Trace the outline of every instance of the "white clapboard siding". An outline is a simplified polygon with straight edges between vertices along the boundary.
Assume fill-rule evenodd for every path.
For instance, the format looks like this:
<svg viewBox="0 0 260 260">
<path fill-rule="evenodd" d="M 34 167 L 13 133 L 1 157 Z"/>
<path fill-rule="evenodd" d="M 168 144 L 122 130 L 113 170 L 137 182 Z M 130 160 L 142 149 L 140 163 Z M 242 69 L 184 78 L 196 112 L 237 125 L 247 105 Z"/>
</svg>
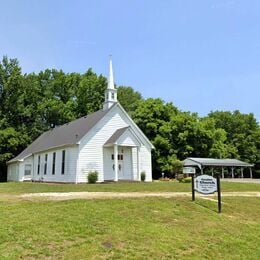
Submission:
<svg viewBox="0 0 260 260">
<path fill-rule="evenodd" d="M 86 182 L 87 174 L 91 171 L 98 171 L 99 175 L 98 181 L 104 181 L 104 172 L 106 173 L 106 177 L 111 175 L 111 178 L 113 174 L 111 171 L 109 161 L 109 156 L 104 156 L 104 151 L 108 151 L 103 146 L 109 138 L 113 135 L 115 131 L 119 129 L 130 125 L 135 131 L 136 127 L 132 120 L 127 117 L 120 107 L 117 106 L 109 112 L 81 141 L 79 147 L 79 151 L 77 175 L 77 182 Z M 148 149 L 143 145 L 147 142 L 141 134 L 137 131 L 135 133 L 142 142 L 140 151 L 144 151 L 143 153 L 139 152 L 139 164 L 143 163 L 143 170 L 146 171 L 147 181 L 152 181 L 151 160 L 151 155 Z M 137 165 L 133 165 L 134 177 L 138 179 L 137 172 Z M 134 145 L 133 141 L 126 138 L 123 143 L 126 144 L 126 141 L 130 146 Z M 136 155 L 131 157 L 135 161 Z M 137 149 L 134 146 L 132 149 L 133 150 Z"/>
<path fill-rule="evenodd" d="M 19 163 L 12 163 L 8 165 L 7 181 L 20 181 L 19 174 Z"/>
<path fill-rule="evenodd" d="M 29 157 L 25 159 L 20 163 L 19 172 L 19 180 L 22 181 L 30 180 L 32 179 L 33 169 L 33 156 L 29 156 Z M 25 165 L 31 165 L 31 176 L 26 176 L 24 175 L 25 171 Z"/>
<path fill-rule="evenodd" d="M 151 151 L 152 145 L 133 121 L 126 113 L 119 104 L 108 111 L 102 119 L 81 139 L 79 143 L 72 146 L 66 146 L 58 148 L 54 148 L 43 152 L 36 153 L 22 161 L 8 164 L 8 180 L 19 181 L 30 180 L 50 182 L 65 182 L 78 183 L 87 181 L 87 174 L 91 171 L 99 171 L 98 181 L 110 180 L 114 179 L 113 161 L 111 157 L 114 152 L 113 146 L 105 147 L 104 145 L 113 134 L 119 129 L 130 126 L 117 140 L 120 149 L 124 148 L 124 159 L 122 163 L 125 171 L 121 171 L 121 179 L 140 180 L 140 171 L 146 171 L 146 181 L 152 181 L 151 158 Z M 61 175 L 62 155 L 62 150 L 66 150 L 65 161 L 65 173 Z M 32 176 L 24 176 L 25 166 L 27 164 L 32 165 Z M 56 152 L 55 175 L 52 174 L 53 156 L 53 152 Z M 44 173 L 45 157 L 46 153 L 48 155 L 46 175 Z M 40 171 L 38 174 L 38 156 L 40 156 Z M 139 147 L 137 153 L 137 146 Z"/>
<path fill-rule="evenodd" d="M 140 174 L 143 170 L 146 174 L 146 181 L 152 181 L 152 168 L 151 157 L 151 153 L 148 149 L 147 147 L 143 146 L 140 149 L 139 158 L 140 156 Z"/>
<path fill-rule="evenodd" d="M 114 180 L 115 177 L 113 167 L 113 163 L 111 157 L 111 156 L 114 152 L 114 148 L 112 147 L 104 147 L 103 154 L 104 152 L 104 163 L 103 167 L 104 167 L 103 171 L 104 175 L 104 180 Z"/>
<path fill-rule="evenodd" d="M 131 147 L 139 146 L 141 144 L 137 139 L 131 132 L 129 129 L 118 139 L 118 144 L 122 146 L 133 146 Z"/>
<path fill-rule="evenodd" d="M 132 164 L 133 176 L 133 180 L 137 181 L 138 179 L 139 181 L 138 170 L 138 165 L 137 150 L 139 148 L 135 147 L 132 150 Z"/>
<path fill-rule="evenodd" d="M 86 182 L 87 174 L 91 171 L 98 171 L 99 175 L 98 181 L 104 181 L 104 171 L 106 171 L 105 166 L 103 169 L 103 146 L 105 143 L 117 129 L 122 128 L 128 126 L 121 115 L 118 112 L 118 108 L 110 111 L 82 140 L 81 141 L 79 147 L 79 153 L 77 177 L 78 182 Z"/>
<path fill-rule="evenodd" d="M 78 146 L 73 146 L 75 147 L 66 147 L 59 149 L 52 149 L 52 150 L 40 153 L 34 155 L 34 174 L 33 178 L 35 181 L 58 182 L 69 182 L 73 183 L 76 182 L 76 169 L 78 150 Z M 62 164 L 62 151 L 65 150 L 65 170 L 64 174 L 61 174 Z M 55 172 L 54 176 L 52 173 L 53 159 L 53 153 L 56 152 L 55 168 Z M 49 155 L 48 156 L 47 161 L 47 170 L 46 175 L 44 174 L 45 154 Z M 41 158 L 40 165 L 40 172 L 38 175 L 38 156 L 42 157 Z"/>
</svg>

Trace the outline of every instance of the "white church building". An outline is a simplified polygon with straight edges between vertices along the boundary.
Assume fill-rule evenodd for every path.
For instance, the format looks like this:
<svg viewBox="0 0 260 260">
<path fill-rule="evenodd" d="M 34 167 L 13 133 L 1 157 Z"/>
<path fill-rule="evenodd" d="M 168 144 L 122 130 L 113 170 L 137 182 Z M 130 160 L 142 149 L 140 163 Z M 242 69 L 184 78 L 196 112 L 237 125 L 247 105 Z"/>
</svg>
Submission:
<svg viewBox="0 0 260 260">
<path fill-rule="evenodd" d="M 110 59 L 109 70 L 108 87 L 105 92 L 105 101 L 102 109 L 96 112 L 45 132 L 16 157 L 8 162 L 8 170 L 7 177 L 8 181 L 38 181 L 49 182 L 82 183 L 87 182 L 87 176 L 90 171 L 98 171 L 98 182 L 108 181 L 129 180 L 140 181 L 142 172 L 146 173 L 146 181 L 152 181 L 151 150 L 154 148 L 152 144 L 117 101 L 117 91 L 114 86 L 112 63 Z"/>
</svg>

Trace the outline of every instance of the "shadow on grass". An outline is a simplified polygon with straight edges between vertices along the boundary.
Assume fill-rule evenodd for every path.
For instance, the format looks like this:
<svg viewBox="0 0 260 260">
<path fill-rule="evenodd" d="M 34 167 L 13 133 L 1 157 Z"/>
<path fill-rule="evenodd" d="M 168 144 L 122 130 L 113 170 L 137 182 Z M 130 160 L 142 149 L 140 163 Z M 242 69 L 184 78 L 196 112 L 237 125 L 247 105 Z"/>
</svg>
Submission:
<svg viewBox="0 0 260 260">
<path fill-rule="evenodd" d="M 197 205 L 203 208 L 208 210 L 209 211 L 216 213 L 220 213 L 218 211 L 218 203 L 217 201 L 207 200 L 201 199 L 197 199 L 193 202 Z"/>
</svg>

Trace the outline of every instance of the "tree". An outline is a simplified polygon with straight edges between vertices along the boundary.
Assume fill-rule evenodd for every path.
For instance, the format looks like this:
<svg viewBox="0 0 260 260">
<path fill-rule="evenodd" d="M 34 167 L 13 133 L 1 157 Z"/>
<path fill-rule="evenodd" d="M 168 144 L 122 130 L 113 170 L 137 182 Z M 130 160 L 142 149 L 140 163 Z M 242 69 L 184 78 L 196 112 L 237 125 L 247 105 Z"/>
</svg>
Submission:
<svg viewBox="0 0 260 260">
<path fill-rule="evenodd" d="M 121 86 L 120 85 L 117 89 L 118 100 L 125 110 L 130 114 L 136 109 L 138 105 L 138 101 L 142 100 L 142 97 L 140 93 L 136 91 L 131 87 Z"/>
<path fill-rule="evenodd" d="M 243 160 L 252 163 L 256 162 L 259 158 L 259 133 L 258 135 L 259 129 L 259 125 L 254 117 L 253 113 L 247 114 L 243 114 L 236 110 L 236 111 L 232 112 L 226 111 L 217 111 L 209 113 L 209 118 L 213 118 L 215 121 L 216 127 L 225 130 L 227 134 L 227 139 L 226 143 L 235 151 L 236 149 L 237 157 Z"/>
<path fill-rule="evenodd" d="M 142 100 L 138 101 L 136 110 L 132 112 L 132 117 L 137 124 L 145 134 L 148 138 L 155 146 L 156 149 L 152 152 L 153 177 L 157 178 L 161 177 L 162 167 L 160 167 L 166 163 L 166 159 L 162 157 L 173 154 L 168 152 L 171 147 L 169 140 L 158 135 L 159 131 L 160 131 L 160 127 L 164 126 L 166 122 L 170 120 L 171 116 L 179 111 L 174 107 L 172 103 L 166 103 L 160 99 L 156 99 L 148 98 L 150 99 Z"/>
<path fill-rule="evenodd" d="M 238 158 L 253 163 L 260 162 L 260 127 L 253 114 L 243 114 L 238 111 L 231 112 L 227 111 L 218 111 L 212 112 L 206 117 L 200 118 L 196 113 L 182 112 L 171 103 L 167 103 L 160 99 L 149 98 L 144 100 L 139 92 L 130 87 L 118 86 L 118 100 L 153 144 L 155 148 L 152 155 L 154 177 L 160 177 L 162 170 L 170 175 L 174 173 L 178 160 L 182 160 L 189 156 L 198 157 L 231 158 Z M 97 75 L 90 68 L 84 74 L 76 73 L 65 73 L 61 70 L 47 69 L 38 73 L 23 74 L 17 59 L 8 59 L 5 55 L 0 63 L 0 169 L 4 168 L 6 161 L 15 156 L 42 133 L 50 128 L 51 124 L 59 125 L 96 111 L 102 108 L 104 100 L 104 92 L 107 86 L 107 79 L 101 75 Z"/>
<path fill-rule="evenodd" d="M 104 93 L 107 86 L 107 82 L 106 78 L 102 76 L 103 75 L 98 76 L 89 69 L 86 73 L 81 76 L 81 79 L 79 84 L 75 91 L 76 113 L 76 117 L 80 117 L 96 111 L 102 108 L 104 100 Z"/>
</svg>

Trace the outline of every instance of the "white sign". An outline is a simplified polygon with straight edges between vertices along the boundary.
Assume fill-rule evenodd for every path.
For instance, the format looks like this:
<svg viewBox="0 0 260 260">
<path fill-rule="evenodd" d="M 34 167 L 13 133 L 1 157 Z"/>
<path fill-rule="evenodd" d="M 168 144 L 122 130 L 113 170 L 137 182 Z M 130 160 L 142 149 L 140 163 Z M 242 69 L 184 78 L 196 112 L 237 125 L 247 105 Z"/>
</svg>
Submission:
<svg viewBox="0 0 260 260">
<path fill-rule="evenodd" d="M 194 189 L 198 192 L 204 194 L 211 194 L 217 191 L 217 182 L 216 178 L 213 177 L 208 175 L 201 175 L 195 178 L 194 179 Z"/>
<path fill-rule="evenodd" d="M 196 173 L 196 169 L 193 167 L 184 167 L 183 169 L 183 173 L 186 174 L 195 174 Z"/>
</svg>

